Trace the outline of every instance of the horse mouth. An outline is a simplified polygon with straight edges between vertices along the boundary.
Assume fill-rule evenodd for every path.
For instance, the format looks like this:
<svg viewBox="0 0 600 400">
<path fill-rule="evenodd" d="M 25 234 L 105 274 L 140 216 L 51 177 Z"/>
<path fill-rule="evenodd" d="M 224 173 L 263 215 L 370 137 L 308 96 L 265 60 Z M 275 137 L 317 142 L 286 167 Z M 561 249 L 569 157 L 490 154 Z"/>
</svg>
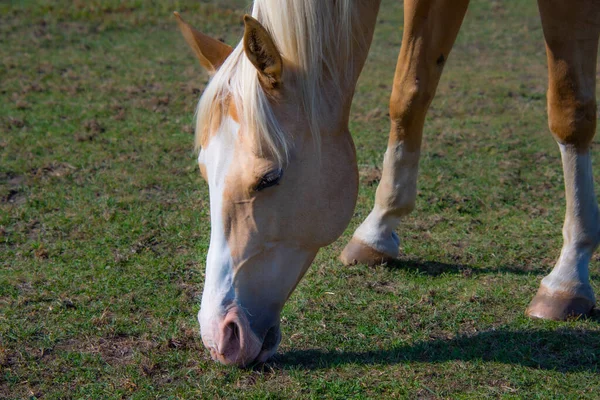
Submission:
<svg viewBox="0 0 600 400">
<path fill-rule="evenodd" d="M 261 350 L 258 355 L 256 361 L 261 363 L 265 362 L 276 352 L 281 340 L 281 335 L 280 326 L 277 324 L 269 329 L 266 334 L 262 345 Z"/>
</svg>

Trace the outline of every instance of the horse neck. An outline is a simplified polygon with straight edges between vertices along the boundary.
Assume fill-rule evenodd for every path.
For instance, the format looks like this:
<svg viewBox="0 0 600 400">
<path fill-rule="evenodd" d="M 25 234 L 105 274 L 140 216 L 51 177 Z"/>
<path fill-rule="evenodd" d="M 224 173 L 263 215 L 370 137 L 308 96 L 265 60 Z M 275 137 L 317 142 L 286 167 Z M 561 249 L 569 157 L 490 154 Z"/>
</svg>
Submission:
<svg viewBox="0 0 600 400">
<path fill-rule="evenodd" d="M 339 63 L 336 73 L 340 75 L 346 74 L 349 67 L 351 72 L 346 82 L 341 84 L 342 92 L 342 101 L 333 101 L 331 113 L 339 115 L 344 124 L 348 123 L 351 105 L 357 81 L 366 61 L 374 33 L 379 8 L 381 0 L 359 0 L 356 5 L 358 18 L 352 29 L 353 38 L 351 43 L 352 49 L 351 53 L 352 57 L 346 62 Z"/>
<path fill-rule="evenodd" d="M 382 0 L 359 0 L 356 5 L 358 18 L 352 30 L 353 36 L 352 47 L 353 45 L 353 56 L 351 61 L 352 65 L 352 75 L 351 90 L 353 91 L 359 76 L 366 61 L 372 40 L 380 4 Z M 346 67 L 342 65 L 341 68 Z"/>
</svg>

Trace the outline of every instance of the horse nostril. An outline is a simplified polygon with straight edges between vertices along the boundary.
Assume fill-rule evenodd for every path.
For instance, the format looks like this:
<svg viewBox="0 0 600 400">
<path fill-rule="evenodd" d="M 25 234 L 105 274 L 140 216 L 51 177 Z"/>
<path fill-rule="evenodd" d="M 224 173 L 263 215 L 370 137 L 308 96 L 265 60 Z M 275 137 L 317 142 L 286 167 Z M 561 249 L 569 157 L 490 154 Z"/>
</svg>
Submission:
<svg viewBox="0 0 600 400">
<path fill-rule="evenodd" d="M 237 339 L 239 341 L 240 335 L 239 337 L 239 333 L 240 333 L 238 324 L 232 321 L 233 322 L 231 322 L 225 326 L 225 332 L 226 330 L 225 336 L 229 338 L 229 340 L 233 340 Z"/>
<path fill-rule="evenodd" d="M 240 327 L 235 321 L 231 321 L 223 327 L 222 336 L 218 348 L 219 353 L 223 355 L 226 359 L 234 361 L 241 355 L 241 346 Z"/>
</svg>

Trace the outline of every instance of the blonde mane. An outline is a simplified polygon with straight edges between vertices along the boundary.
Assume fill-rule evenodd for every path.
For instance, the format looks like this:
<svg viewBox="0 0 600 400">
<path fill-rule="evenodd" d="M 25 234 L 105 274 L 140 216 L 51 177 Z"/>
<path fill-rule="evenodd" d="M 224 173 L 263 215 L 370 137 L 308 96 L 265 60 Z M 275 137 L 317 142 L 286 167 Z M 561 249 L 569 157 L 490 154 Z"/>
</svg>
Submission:
<svg viewBox="0 0 600 400">
<path fill-rule="evenodd" d="M 302 76 L 298 80 L 301 97 L 299 101 L 311 132 L 316 148 L 320 150 L 320 138 L 321 124 L 327 119 L 323 112 L 328 109 L 327 102 L 329 98 L 341 98 L 343 86 L 351 75 L 352 40 L 356 40 L 352 30 L 355 17 L 355 0 L 255 0 L 252 15 L 270 32 L 283 58 L 294 65 Z M 216 73 L 203 94 L 198 105 L 196 127 L 196 148 L 205 146 L 212 130 L 219 126 L 230 99 L 234 101 L 240 121 L 259 143 L 264 143 L 268 149 L 258 147 L 261 152 L 266 150 L 275 156 L 280 164 L 287 163 L 291 147 L 291 135 L 283 131 L 272 110 L 268 99 L 260 84 L 256 69 L 245 55 L 241 42 Z M 323 93 L 325 86 L 330 90 L 333 85 L 334 93 Z"/>
</svg>

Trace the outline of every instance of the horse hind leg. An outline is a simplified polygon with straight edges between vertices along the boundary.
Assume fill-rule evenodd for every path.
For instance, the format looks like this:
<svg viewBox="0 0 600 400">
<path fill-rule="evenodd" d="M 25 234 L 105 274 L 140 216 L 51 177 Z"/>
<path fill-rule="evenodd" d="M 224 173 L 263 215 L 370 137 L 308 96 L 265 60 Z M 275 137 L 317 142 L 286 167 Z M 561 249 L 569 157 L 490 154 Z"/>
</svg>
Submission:
<svg viewBox="0 0 600 400">
<path fill-rule="evenodd" d="M 595 0 L 578 0 L 575 5 L 565 1 L 551 0 L 538 0 L 546 44 L 549 75 L 549 87 L 547 96 L 549 127 L 560 148 L 564 175 L 566 198 L 566 212 L 563 230 L 564 241 L 560 257 L 550 274 L 543 278 L 538 291 L 526 310 L 527 315 L 538 318 L 563 320 L 572 315 L 585 315 L 590 313 L 595 304 L 594 293 L 589 281 L 589 263 L 594 251 L 600 242 L 600 219 L 594 186 L 589 148 L 595 133 L 596 125 L 595 77 L 598 42 L 600 31 L 600 4 Z"/>
<path fill-rule="evenodd" d="M 402 217 L 413 210 L 416 198 L 416 185 L 423 127 L 427 111 L 435 93 L 444 66 L 458 33 L 470 0 L 406 0 L 404 6 L 404 31 L 401 48 L 397 63 L 390 102 L 390 112 L 391 126 L 387 150 L 384 157 L 382 177 L 377 189 L 374 208 L 365 220 L 355 232 L 351 240 L 342 252 L 340 259 L 346 265 L 357 263 L 374 265 L 396 258 L 398 254 L 399 239 L 394 231 Z"/>
</svg>

